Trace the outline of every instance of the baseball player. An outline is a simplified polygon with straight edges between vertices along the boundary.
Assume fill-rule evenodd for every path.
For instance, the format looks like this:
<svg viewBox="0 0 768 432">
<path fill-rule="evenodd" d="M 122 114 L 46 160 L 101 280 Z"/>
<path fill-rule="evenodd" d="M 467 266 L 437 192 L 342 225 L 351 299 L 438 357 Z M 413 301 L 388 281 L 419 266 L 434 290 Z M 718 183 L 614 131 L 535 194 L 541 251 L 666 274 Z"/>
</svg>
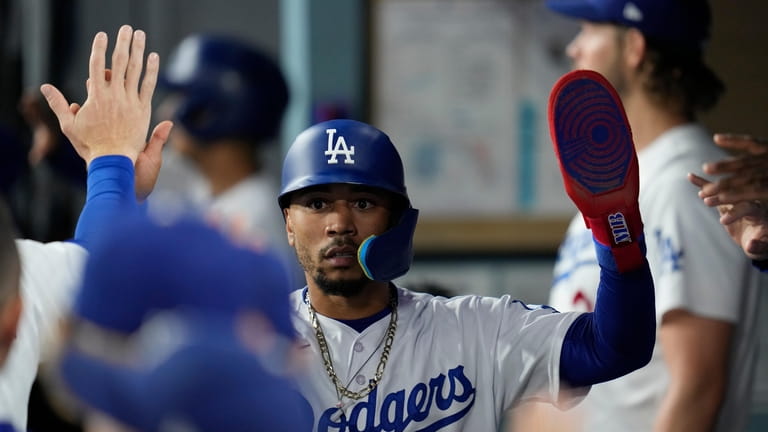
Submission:
<svg viewBox="0 0 768 432">
<path fill-rule="evenodd" d="M 602 431 L 742 431 L 749 415 L 756 356 L 756 317 L 762 278 L 719 225 L 716 211 L 700 202 L 685 175 L 700 168 L 703 163 L 725 157 L 725 153 L 712 144 L 711 134 L 696 122 L 696 115 L 714 106 L 724 88 L 721 82 L 705 63 L 703 49 L 710 30 L 711 13 L 707 1 L 659 0 L 548 0 L 548 6 L 556 12 L 581 21 L 581 30 L 566 50 L 576 69 L 593 69 L 608 77 L 622 98 L 633 133 L 640 169 L 639 205 L 645 225 L 648 257 L 656 291 L 657 341 L 650 364 L 637 372 L 594 387 L 583 404 L 584 425 L 575 425 L 577 430 Z M 594 285 L 601 273 L 581 214 L 575 216 L 560 248 L 554 272 L 554 280 L 549 303 L 559 310 L 589 311 L 594 309 L 600 295 Z"/>
<path fill-rule="evenodd" d="M 66 386 L 86 407 L 86 425 L 93 412 L 107 415 L 112 422 L 140 431 L 165 431 L 176 430 L 249 432 L 259 430 L 297 432 L 311 430 L 311 409 L 290 380 L 290 365 L 295 363 L 294 332 L 290 318 L 288 302 L 288 276 L 279 258 L 269 251 L 257 251 L 233 244 L 228 237 L 197 219 L 184 218 L 162 226 L 145 217 L 137 217 L 116 225 L 111 235 L 91 249 L 69 323 L 70 335 L 57 368 Z"/>
<path fill-rule="evenodd" d="M 590 385 L 623 375 L 644 365 L 650 358 L 655 329 L 653 285 L 644 253 L 641 217 L 637 209 L 637 167 L 632 141 L 618 98 L 604 79 L 596 73 L 581 71 L 564 76 L 553 89 L 550 109 L 553 135 L 568 193 L 589 221 L 601 265 L 600 298 L 593 313 L 560 313 L 549 307 L 534 307 L 508 297 L 492 298 L 469 295 L 449 299 L 410 291 L 391 282 L 408 271 L 412 257 L 412 238 L 418 215 L 408 197 L 401 158 L 387 135 L 370 125 L 351 120 L 334 120 L 313 125 L 298 136 L 285 156 L 279 202 L 284 214 L 287 237 L 305 271 L 307 286 L 291 294 L 293 317 L 304 350 L 310 354 L 306 373 L 299 378 L 300 388 L 314 410 L 315 431 L 496 431 L 506 409 L 526 400 L 541 400 L 568 407 L 586 393 Z M 582 155 L 598 162 L 584 171 Z M 587 101 L 593 97 L 605 102 L 598 108 Z M 603 151 L 607 139 L 618 151 Z M 582 113 L 579 118 L 567 115 L 573 108 Z"/>
<path fill-rule="evenodd" d="M 68 103 L 57 89 L 47 84 L 40 88 L 57 117 L 64 132 L 88 165 L 88 196 L 72 242 L 41 243 L 28 240 L 19 240 L 1 245 L 5 256 L 18 257 L 21 272 L 3 271 L 4 283 L 19 286 L 7 292 L 0 314 L 0 322 L 4 323 L 0 351 L 8 353 L 0 375 L 0 422 L 6 421 L 17 430 L 25 430 L 29 393 L 43 352 L 67 308 L 89 248 L 108 232 L 113 221 L 136 208 L 136 194 L 145 194 L 153 183 L 159 168 L 160 151 L 171 126 L 171 122 L 163 122 L 156 127 L 147 146 L 145 139 L 150 117 L 150 103 L 158 68 L 157 54 L 148 55 L 144 79 L 138 79 L 144 67 L 145 34 L 125 26 L 120 29 L 115 47 L 111 70 L 105 69 L 106 35 L 100 32 L 94 40 L 88 83 L 88 98 L 82 106 Z M 3 223 L 3 230 L 11 231 L 10 220 Z"/>
<path fill-rule="evenodd" d="M 175 126 L 156 188 L 149 202 L 152 213 L 172 211 L 176 207 L 198 211 L 225 231 L 253 242 L 284 250 L 287 262 L 294 264 L 293 252 L 288 248 L 282 235 L 282 217 L 271 203 L 278 191 L 276 170 L 269 170 L 269 158 L 276 149 L 276 139 L 289 98 L 288 88 L 279 66 L 265 53 L 250 44 L 235 38 L 222 35 L 200 33 L 187 36 L 170 55 L 168 63 L 159 77 L 159 87 L 168 93 L 157 111 L 174 120 Z M 304 276 L 298 267 L 294 265 L 297 280 Z M 296 288 L 303 285 L 302 280 L 295 283 Z"/>
</svg>

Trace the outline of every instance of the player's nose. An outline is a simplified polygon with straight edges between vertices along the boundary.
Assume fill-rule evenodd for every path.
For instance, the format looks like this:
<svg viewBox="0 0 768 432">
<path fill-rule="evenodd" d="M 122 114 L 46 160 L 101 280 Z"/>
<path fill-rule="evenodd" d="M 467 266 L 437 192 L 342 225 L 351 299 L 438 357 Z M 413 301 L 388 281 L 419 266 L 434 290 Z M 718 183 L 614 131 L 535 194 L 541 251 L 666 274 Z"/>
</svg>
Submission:
<svg viewBox="0 0 768 432">
<path fill-rule="evenodd" d="M 332 203 L 332 208 L 327 217 L 325 231 L 328 236 L 347 235 L 352 235 L 357 234 L 353 211 L 348 201 L 344 200 L 337 200 Z"/>
</svg>

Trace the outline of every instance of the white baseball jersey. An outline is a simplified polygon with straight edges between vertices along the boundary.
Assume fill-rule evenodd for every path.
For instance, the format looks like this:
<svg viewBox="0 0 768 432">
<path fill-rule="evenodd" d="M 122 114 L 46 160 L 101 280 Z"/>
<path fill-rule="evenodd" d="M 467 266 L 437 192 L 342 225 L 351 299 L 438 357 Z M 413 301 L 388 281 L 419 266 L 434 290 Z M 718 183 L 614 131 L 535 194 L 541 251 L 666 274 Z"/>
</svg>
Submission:
<svg viewBox="0 0 768 432">
<path fill-rule="evenodd" d="M 286 265 L 295 281 L 293 289 L 304 285 L 304 274 L 296 259 L 294 250 L 288 245 L 282 213 L 277 202 L 278 186 L 268 174 L 254 174 L 244 179 L 217 196 L 212 196 L 205 178 L 181 155 L 174 151 L 169 151 L 160 174 L 158 185 L 149 200 L 151 215 L 162 217 L 166 213 L 194 212 L 201 214 L 221 230 L 256 246 L 270 248 L 284 255 Z"/>
<path fill-rule="evenodd" d="M 560 393 L 559 366 L 561 347 L 565 333 L 579 313 L 558 313 L 550 308 L 532 308 L 507 296 L 497 298 L 474 296 L 462 296 L 448 299 L 398 288 L 398 317 L 396 334 L 381 381 L 371 393 L 356 402 L 343 398 L 345 416 L 336 417 L 339 398 L 324 365 L 314 329 L 310 324 L 304 290 L 293 292 L 291 297 L 294 320 L 303 348 L 309 351 L 306 371 L 299 379 L 299 388 L 312 406 L 315 418 L 315 430 L 319 432 L 334 431 L 496 431 L 505 410 L 522 401 L 537 399 L 565 405 L 576 402 L 589 388 L 579 389 L 567 398 Z M 318 314 L 318 319 L 329 346 L 335 372 L 351 391 L 360 391 L 375 374 L 382 349 L 381 342 L 389 324 L 389 316 L 380 319 L 360 333 L 340 322 Z"/>
<path fill-rule="evenodd" d="M 702 163 L 722 159 L 726 154 L 712 143 L 711 135 L 699 126 L 691 124 L 675 128 L 667 132 L 638 154 L 640 181 L 639 207 L 643 218 L 648 260 L 655 284 L 657 325 L 666 312 L 675 309 L 682 309 L 699 316 L 733 323 L 735 328 L 730 359 L 728 389 L 719 416 L 717 431 L 742 430 L 749 412 L 751 388 L 755 364 L 755 326 L 760 286 L 765 280 L 729 237 L 719 222 L 717 210 L 704 205 L 697 195 L 697 189 L 687 181 L 686 172 L 700 172 Z M 583 403 L 586 418 L 584 431 L 648 431 L 653 429 L 654 420 L 667 388 L 669 379 L 658 337 L 650 365 L 623 377 L 595 386 Z M 586 229 L 582 216 L 578 214 L 572 221 L 560 250 L 555 269 L 550 304 L 560 311 L 589 311 L 594 307 L 599 277 L 599 271 L 590 231 Z"/>
<path fill-rule="evenodd" d="M 225 230 L 235 235 L 242 234 L 251 238 L 257 243 L 288 248 L 285 231 L 285 227 L 281 211 L 277 203 L 278 188 L 271 178 L 264 175 L 251 175 L 217 196 L 213 197 L 204 212 Z"/>
<path fill-rule="evenodd" d="M 16 240 L 22 269 L 20 289 L 22 294 L 23 310 L 16 339 L 13 344 L 6 362 L 0 371 L 0 419 L 12 422 L 16 430 L 26 430 L 29 393 L 38 371 L 38 365 L 45 352 L 46 347 L 53 337 L 60 321 L 67 312 L 81 276 L 87 253 L 83 248 L 76 244 L 67 242 L 42 243 L 30 240 Z"/>
<path fill-rule="evenodd" d="M 305 285 L 305 278 L 303 270 L 300 266 L 293 249 L 288 244 L 282 212 L 277 203 L 278 187 L 268 176 L 261 174 L 248 177 L 214 198 L 208 203 L 207 208 L 203 210 L 207 218 L 212 219 L 215 225 L 237 238 L 243 238 L 257 246 L 267 247 L 281 255 L 290 274 L 293 285 L 288 288 L 293 289 Z"/>
</svg>

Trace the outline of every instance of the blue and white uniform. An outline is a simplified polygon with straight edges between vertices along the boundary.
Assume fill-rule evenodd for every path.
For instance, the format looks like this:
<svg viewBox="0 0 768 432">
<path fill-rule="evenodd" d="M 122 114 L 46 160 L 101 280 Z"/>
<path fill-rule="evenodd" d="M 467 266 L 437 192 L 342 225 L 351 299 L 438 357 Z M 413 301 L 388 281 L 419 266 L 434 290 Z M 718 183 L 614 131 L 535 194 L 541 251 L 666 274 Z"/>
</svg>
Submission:
<svg viewBox="0 0 768 432">
<path fill-rule="evenodd" d="M 496 298 L 465 296 L 448 299 L 397 288 L 399 300 L 397 330 L 382 380 L 369 395 L 357 401 L 343 399 L 345 415 L 334 422 L 338 397 L 326 371 L 304 299 L 304 290 L 294 291 L 291 298 L 295 325 L 303 348 L 312 352 L 305 372 L 299 380 L 300 389 L 313 408 L 317 431 L 407 431 L 426 430 L 457 431 L 495 431 L 506 410 L 518 401 L 535 399 L 557 402 L 563 388 L 560 381 L 560 359 L 561 347 L 568 328 L 580 314 L 575 313 L 561 314 L 550 308 L 531 308 L 507 296 Z M 381 343 L 389 323 L 389 314 L 360 332 L 339 321 L 317 314 L 320 324 L 329 344 L 335 373 L 353 392 L 362 389 L 375 374 L 382 348 Z M 578 392 L 582 396 L 589 388 L 580 388 Z M 579 399 L 567 399 L 563 403 L 573 403 Z"/>
</svg>

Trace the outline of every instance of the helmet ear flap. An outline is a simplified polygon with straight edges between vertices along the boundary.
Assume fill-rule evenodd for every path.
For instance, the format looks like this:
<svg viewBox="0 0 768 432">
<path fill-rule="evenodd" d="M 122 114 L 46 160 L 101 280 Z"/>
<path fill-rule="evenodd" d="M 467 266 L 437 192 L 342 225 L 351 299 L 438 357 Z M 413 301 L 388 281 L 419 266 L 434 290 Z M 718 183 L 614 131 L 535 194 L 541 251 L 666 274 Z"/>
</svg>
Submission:
<svg viewBox="0 0 768 432">
<path fill-rule="evenodd" d="M 366 276 L 371 280 L 384 281 L 390 281 L 407 273 L 413 258 L 413 237 L 417 222 L 419 210 L 412 208 L 406 208 L 403 213 L 398 223 L 381 235 L 368 237 L 358 248 L 358 260 Z"/>
</svg>

